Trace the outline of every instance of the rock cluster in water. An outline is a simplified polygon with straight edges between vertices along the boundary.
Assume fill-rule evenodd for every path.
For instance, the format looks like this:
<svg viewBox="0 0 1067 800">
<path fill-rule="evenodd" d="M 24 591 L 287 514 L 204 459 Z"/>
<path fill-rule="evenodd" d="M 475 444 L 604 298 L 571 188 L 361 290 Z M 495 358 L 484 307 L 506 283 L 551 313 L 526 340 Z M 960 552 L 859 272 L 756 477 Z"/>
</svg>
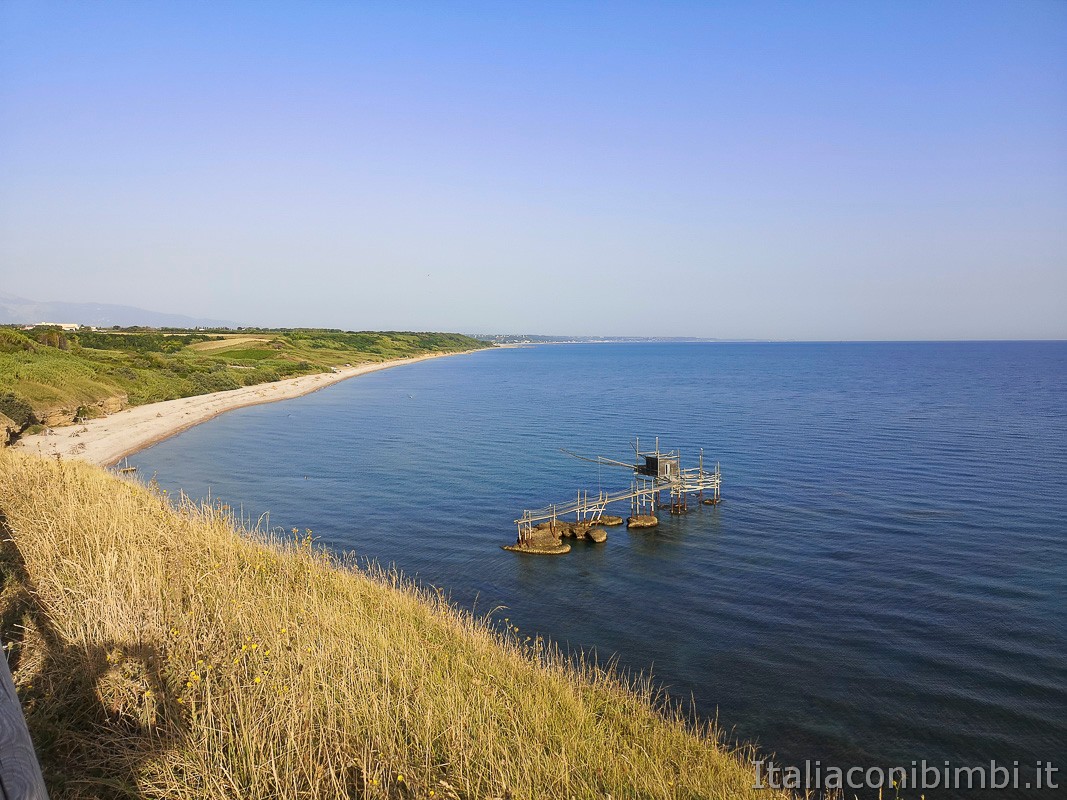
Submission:
<svg viewBox="0 0 1067 800">
<path fill-rule="evenodd" d="M 611 522 L 595 524 L 587 521 L 572 523 L 558 521 L 541 523 L 534 527 L 524 542 L 506 546 L 502 549 L 514 552 L 541 554 L 563 554 L 571 551 L 571 545 L 562 539 L 586 540 L 601 544 L 607 540 L 607 532 L 597 525 L 604 524 L 610 525 L 622 523 L 620 518 L 618 523 Z"/>
<path fill-rule="evenodd" d="M 604 527 L 623 525 L 623 517 L 604 515 L 597 521 L 564 522 L 559 520 L 542 522 L 532 528 L 524 541 L 502 547 L 507 551 L 538 554 L 562 554 L 570 552 L 572 546 L 564 539 L 585 540 L 597 543 L 604 543 L 608 537 Z M 624 521 L 631 529 L 644 529 L 653 528 L 658 525 L 658 517 L 648 514 L 630 516 Z"/>
</svg>

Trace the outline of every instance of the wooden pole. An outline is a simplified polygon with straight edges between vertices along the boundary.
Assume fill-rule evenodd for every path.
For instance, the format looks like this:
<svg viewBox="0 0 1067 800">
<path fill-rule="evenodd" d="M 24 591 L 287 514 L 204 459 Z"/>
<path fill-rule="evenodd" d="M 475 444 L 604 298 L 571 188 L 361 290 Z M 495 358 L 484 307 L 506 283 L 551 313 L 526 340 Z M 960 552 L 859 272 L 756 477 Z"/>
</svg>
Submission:
<svg viewBox="0 0 1067 800">
<path fill-rule="evenodd" d="M 48 796 L 40 769 L 6 658 L 0 654 L 0 796 L 12 800 L 47 800 Z"/>
</svg>

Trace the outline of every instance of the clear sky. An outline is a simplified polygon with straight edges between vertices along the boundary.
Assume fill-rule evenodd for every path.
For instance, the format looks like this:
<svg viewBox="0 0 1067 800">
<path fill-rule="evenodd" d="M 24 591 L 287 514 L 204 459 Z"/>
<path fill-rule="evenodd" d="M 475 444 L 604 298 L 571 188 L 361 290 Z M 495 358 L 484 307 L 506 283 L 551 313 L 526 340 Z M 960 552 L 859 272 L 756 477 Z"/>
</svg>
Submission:
<svg viewBox="0 0 1067 800">
<path fill-rule="evenodd" d="M 113 302 L 261 325 L 506 332 L 821 339 L 1067 338 L 1067 3 L 1061 0 L 828 2 L 235 2 L 4 2 L 0 3 L 0 291 L 42 300 Z"/>
</svg>

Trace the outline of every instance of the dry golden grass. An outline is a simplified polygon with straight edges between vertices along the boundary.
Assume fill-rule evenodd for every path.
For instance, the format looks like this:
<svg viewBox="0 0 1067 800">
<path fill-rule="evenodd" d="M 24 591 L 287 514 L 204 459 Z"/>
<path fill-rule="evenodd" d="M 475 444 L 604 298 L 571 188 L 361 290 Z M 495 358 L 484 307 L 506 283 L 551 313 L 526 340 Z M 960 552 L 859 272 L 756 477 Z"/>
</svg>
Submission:
<svg viewBox="0 0 1067 800">
<path fill-rule="evenodd" d="M 712 732 L 687 724 L 646 685 L 630 688 L 608 672 L 586 665 L 574 666 L 552 649 L 513 630 L 505 634 L 388 574 L 348 570 L 298 537 L 284 542 L 239 529 L 226 508 L 173 507 L 164 497 L 87 465 L 49 461 L 0 450 L 0 508 L 5 516 L 0 625 L 52 797 L 247 798 L 492 798 L 755 797 L 750 766 L 721 746 Z"/>
<path fill-rule="evenodd" d="M 207 341 L 194 343 L 187 346 L 188 350 L 203 352 L 216 351 L 230 349 L 234 349 L 252 344 L 265 343 L 270 341 L 272 337 L 268 336 L 223 335 L 223 339 L 215 341 Z"/>
</svg>

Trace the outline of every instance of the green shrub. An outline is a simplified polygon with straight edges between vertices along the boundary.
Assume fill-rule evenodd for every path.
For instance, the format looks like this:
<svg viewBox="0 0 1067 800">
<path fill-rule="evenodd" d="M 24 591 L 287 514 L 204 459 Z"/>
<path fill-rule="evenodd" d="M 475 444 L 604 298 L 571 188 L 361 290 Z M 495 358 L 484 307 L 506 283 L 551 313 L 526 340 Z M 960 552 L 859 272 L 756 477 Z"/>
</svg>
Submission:
<svg viewBox="0 0 1067 800">
<path fill-rule="evenodd" d="M 77 410 L 76 417 L 82 419 L 95 419 L 106 415 L 101 407 L 94 405 L 82 405 Z"/>
<path fill-rule="evenodd" d="M 22 427 L 38 422 L 38 420 L 31 407 L 28 403 L 13 393 L 4 393 L 0 395 L 0 412 Z"/>
<path fill-rule="evenodd" d="M 37 345 L 29 338 L 20 332 L 9 328 L 0 328 L 0 352 L 13 353 L 11 352 L 30 351 L 35 350 Z"/>
<path fill-rule="evenodd" d="M 241 384 L 228 371 L 212 371 L 198 373 L 191 376 L 189 381 L 195 389 L 197 394 L 204 394 L 240 388 Z"/>
</svg>

